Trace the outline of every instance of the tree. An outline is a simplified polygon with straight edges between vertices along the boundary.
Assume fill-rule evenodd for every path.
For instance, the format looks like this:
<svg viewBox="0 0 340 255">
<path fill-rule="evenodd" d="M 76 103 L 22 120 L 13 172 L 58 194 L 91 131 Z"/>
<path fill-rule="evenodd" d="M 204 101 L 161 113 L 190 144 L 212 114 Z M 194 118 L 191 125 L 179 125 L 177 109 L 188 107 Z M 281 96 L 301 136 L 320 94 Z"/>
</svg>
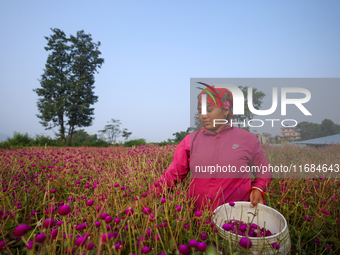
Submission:
<svg viewBox="0 0 340 255">
<path fill-rule="evenodd" d="M 331 135 L 338 134 L 340 133 L 340 125 L 336 124 L 331 120 L 327 119 L 324 119 L 321 124 L 313 123 L 304 121 L 297 124 L 297 130 L 300 131 L 301 139 L 302 140 L 307 140 L 322 137 Z"/>
<path fill-rule="evenodd" d="M 254 117 L 254 114 L 249 110 L 248 103 L 248 89 L 247 87 L 239 86 L 239 87 L 243 93 L 244 97 L 244 115 L 234 115 L 233 119 L 233 123 L 234 122 L 238 123 L 238 127 L 242 126 L 241 125 L 240 123 L 246 122 Z M 253 107 L 258 110 L 259 110 L 262 104 L 262 100 L 265 95 L 262 91 L 260 91 L 255 88 L 253 88 L 253 96 L 252 94 L 253 100 L 252 99 Z M 249 128 L 243 128 L 245 129 L 249 132 Z"/>
<path fill-rule="evenodd" d="M 319 137 L 327 136 L 331 135 L 338 134 L 340 133 L 340 125 L 335 124 L 332 120 L 328 119 L 324 119 L 321 124 L 320 128 Z"/>
<path fill-rule="evenodd" d="M 306 140 L 313 139 L 319 137 L 320 133 L 320 124 L 304 121 L 299 123 L 298 123 L 296 127 L 296 130 L 300 132 L 301 140 Z"/>
<path fill-rule="evenodd" d="M 177 138 L 173 139 L 172 138 L 173 142 L 181 142 L 190 132 L 190 128 L 186 128 L 188 129 L 185 131 L 177 132 L 172 134 Z"/>
<path fill-rule="evenodd" d="M 195 131 L 200 130 L 200 129 L 202 125 L 201 121 L 200 121 L 198 116 L 198 112 L 197 112 L 194 117 L 194 125 L 195 126 L 191 127 L 188 128 L 190 132 L 194 132 Z"/>
<path fill-rule="evenodd" d="M 127 130 L 125 127 L 123 130 L 123 135 L 121 136 L 125 138 L 125 142 L 126 142 L 128 138 L 132 133 L 133 132 L 127 132 Z"/>
<path fill-rule="evenodd" d="M 104 60 L 98 56 L 102 53 L 98 49 L 100 42 L 94 43 L 90 34 L 85 34 L 83 30 L 77 32 L 77 37 L 71 35 L 68 39 L 64 32 L 56 28 L 51 30 L 55 33 L 49 37 L 44 37 L 48 42 L 44 50 L 52 52 L 48 56 L 43 75 L 39 81 L 42 88 L 33 89 L 39 97 L 37 105 L 40 113 L 36 116 L 41 119 L 40 123 L 47 129 L 51 129 L 58 126 L 60 131 L 57 134 L 62 140 L 68 144 L 72 139 L 77 127 L 86 127 L 92 125 L 94 108 L 89 107 L 98 101 L 98 96 L 95 96 L 93 91 L 95 82 L 94 75 L 104 62 Z"/>
<path fill-rule="evenodd" d="M 118 128 L 122 125 L 121 124 L 120 120 L 110 119 L 112 120 L 107 122 L 109 123 L 106 125 L 105 126 L 103 130 L 99 130 L 103 135 L 107 137 L 107 141 L 112 144 L 116 142 L 116 138 L 121 134 L 121 130 Z"/>
</svg>

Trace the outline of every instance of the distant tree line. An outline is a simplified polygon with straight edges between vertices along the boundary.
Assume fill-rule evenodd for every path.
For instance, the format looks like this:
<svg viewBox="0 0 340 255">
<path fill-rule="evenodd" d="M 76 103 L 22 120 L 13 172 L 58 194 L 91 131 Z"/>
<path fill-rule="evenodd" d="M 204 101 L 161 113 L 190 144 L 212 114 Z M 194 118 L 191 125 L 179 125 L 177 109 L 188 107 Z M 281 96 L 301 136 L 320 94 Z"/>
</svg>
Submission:
<svg viewBox="0 0 340 255">
<path fill-rule="evenodd" d="M 307 140 L 331 135 L 340 134 L 340 125 L 334 123 L 332 120 L 328 119 L 324 119 L 321 124 L 313 123 L 304 121 L 297 124 L 296 128 L 299 129 L 300 134 L 301 136 L 301 140 Z"/>
</svg>

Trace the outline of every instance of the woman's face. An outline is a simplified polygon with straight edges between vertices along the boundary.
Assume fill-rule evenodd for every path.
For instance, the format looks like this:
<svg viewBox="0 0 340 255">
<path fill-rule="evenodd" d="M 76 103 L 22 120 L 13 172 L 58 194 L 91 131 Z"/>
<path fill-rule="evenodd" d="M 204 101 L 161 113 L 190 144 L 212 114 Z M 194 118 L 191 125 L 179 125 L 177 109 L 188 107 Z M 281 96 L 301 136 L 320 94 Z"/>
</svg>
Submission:
<svg viewBox="0 0 340 255">
<path fill-rule="evenodd" d="M 229 114 L 229 110 L 222 109 L 218 107 L 210 106 L 207 107 L 207 114 L 205 115 L 201 114 L 201 106 L 198 106 L 198 112 L 199 112 L 198 116 L 202 124 L 205 128 L 213 131 L 217 133 L 221 130 L 220 129 L 226 124 L 215 124 L 215 127 L 214 124 L 214 118 L 215 120 L 220 119 L 226 119 L 227 115 Z"/>
</svg>

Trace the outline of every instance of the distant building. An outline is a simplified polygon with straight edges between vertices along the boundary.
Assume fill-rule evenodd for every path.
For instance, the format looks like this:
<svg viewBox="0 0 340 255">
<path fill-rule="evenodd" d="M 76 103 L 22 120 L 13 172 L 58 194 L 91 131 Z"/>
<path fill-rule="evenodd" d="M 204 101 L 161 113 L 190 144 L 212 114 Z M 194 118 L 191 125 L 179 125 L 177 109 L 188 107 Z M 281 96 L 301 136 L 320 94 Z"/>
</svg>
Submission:
<svg viewBox="0 0 340 255">
<path fill-rule="evenodd" d="M 291 141 L 295 141 L 301 139 L 301 136 L 299 130 L 294 127 L 282 127 L 281 130 L 281 135 L 279 136 L 279 140 L 282 141 L 286 141 L 284 140 Z"/>
<path fill-rule="evenodd" d="M 269 143 L 272 141 L 273 141 L 274 138 L 272 137 L 270 133 L 265 133 L 261 134 L 256 134 L 257 138 L 260 140 L 260 144 L 264 144 Z"/>
<path fill-rule="evenodd" d="M 293 144 L 299 145 L 316 146 L 334 145 L 338 144 L 339 146 L 340 142 L 340 134 L 336 134 L 336 135 L 327 136 L 323 137 L 306 140 L 297 142 L 293 142 Z"/>
</svg>

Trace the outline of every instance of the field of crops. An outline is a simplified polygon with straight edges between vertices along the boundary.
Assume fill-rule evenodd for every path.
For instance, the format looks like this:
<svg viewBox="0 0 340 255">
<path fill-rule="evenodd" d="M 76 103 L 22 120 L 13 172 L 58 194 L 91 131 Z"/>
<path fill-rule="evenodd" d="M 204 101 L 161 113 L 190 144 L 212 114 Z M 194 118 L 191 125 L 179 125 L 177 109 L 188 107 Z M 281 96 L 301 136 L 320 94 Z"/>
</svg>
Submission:
<svg viewBox="0 0 340 255">
<path fill-rule="evenodd" d="M 239 246 L 231 246 L 219 236 L 211 218 L 212 213 L 208 211 L 195 212 L 192 207 L 192 201 L 186 196 L 190 177 L 170 192 L 166 191 L 162 199 L 152 200 L 146 208 L 139 207 L 116 217 L 117 212 L 125 208 L 132 201 L 144 197 L 148 188 L 170 164 L 176 145 L 161 146 L 140 146 L 133 148 L 116 147 L 102 148 L 36 148 L 0 150 L 0 254 L 7 254 L 190 254 L 216 254 L 216 249 L 225 254 L 248 254 L 247 249 Z M 266 193 L 265 204 L 279 211 L 287 220 L 292 243 L 292 254 L 340 254 L 340 181 L 336 179 L 313 178 L 305 179 L 287 179 L 274 179 Z M 335 145 L 321 148 L 309 148 L 262 146 L 270 165 L 303 164 L 340 164 L 340 146 Z"/>
</svg>

